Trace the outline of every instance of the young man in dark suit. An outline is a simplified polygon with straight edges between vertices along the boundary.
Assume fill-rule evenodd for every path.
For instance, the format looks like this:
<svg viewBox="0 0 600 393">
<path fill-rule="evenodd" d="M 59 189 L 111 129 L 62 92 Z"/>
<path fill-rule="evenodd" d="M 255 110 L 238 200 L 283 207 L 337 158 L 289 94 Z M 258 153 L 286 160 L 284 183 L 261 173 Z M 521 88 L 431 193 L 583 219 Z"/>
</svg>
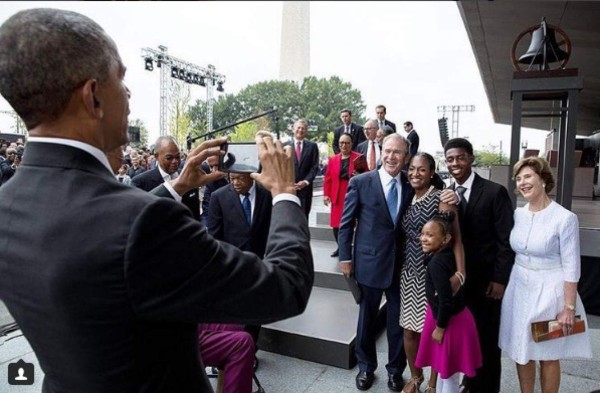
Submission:
<svg viewBox="0 0 600 393">
<path fill-rule="evenodd" d="M 83 15 L 69 11 L 44 8 L 20 11 L 0 25 L 0 93 L 24 121 L 30 136 L 22 164 L 11 180 L 0 188 L 0 223 L 18 222 L 20 225 L 0 225 L 3 250 L 0 256 L 0 296 L 33 349 L 44 374 L 43 390 L 52 393 L 85 392 L 197 393 L 211 391 L 198 350 L 197 324 L 207 321 L 225 323 L 269 323 L 303 313 L 310 294 L 314 275 L 307 222 L 294 191 L 292 154 L 268 133 L 260 132 L 256 138 L 263 172 L 251 176 L 271 192 L 274 203 L 266 256 L 262 259 L 214 239 L 180 202 L 180 196 L 219 177 L 220 173 L 206 174 L 199 167 L 206 158 L 220 154 L 214 148 L 225 142 L 225 137 L 205 142 L 190 153 L 180 177 L 161 184 L 152 194 L 121 184 L 115 179 L 106 154 L 128 142 L 129 91 L 124 82 L 125 69 L 115 44 L 98 24 Z"/>
<path fill-rule="evenodd" d="M 158 164 L 156 168 L 152 170 L 143 172 L 134 177 L 131 183 L 132 185 L 145 191 L 150 191 L 166 181 L 177 178 L 179 174 L 178 169 L 181 159 L 179 148 L 174 138 L 170 136 L 160 136 L 155 143 L 155 153 Z M 182 195 L 182 203 L 188 207 L 195 219 L 200 220 L 200 202 L 197 188 Z"/>
<path fill-rule="evenodd" d="M 379 129 L 383 129 L 386 125 L 392 128 L 395 133 L 396 131 L 396 124 L 386 119 L 386 107 L 383 105 L 379 105 L 376 107 L 376 111 L 377 123 Z"/>
<path fill-rule="evenodd" d="M 303 119 L 298 119 L 293 126 L 293 156 L 295 172 L 295 184 L 297 195 L 300 200 L 306 216 L 308 218 L 312 206 L 313 190 L 313 183 L 315 178 L 319 171 L 319 152 L 317 144 L 305 139 L 307 134 L 308 126 L 307 122 Z"/>
<path fill-rule="evenodd" d="M 467 139 L 455 138 L 448 141 L 444 147 L 447 167 L 455 182 L 451 187 L 460 195 L 459 212 L 459 220 L 465 255 L 466 278 L 465 283 L 465 301 L 475 318 L 482 350 L 483 366 L 478 370 L 475 378 L 463 378 L 463 392 L 499 393 L 500 389 L 501 369 L 501 352 L 498 346 L 501 301 L 514 261 L 514 254 L 508 241 L 513 224 L 513 208 L 506 187 L 482 178 L 471 170 L 474 160 L 473 147 Z"/>
<path fill-rule="evenodd" d="M 339 127 L 334 130 L 333 149 L 334 153 L 337 154 L 340 152 L 339 145 L 339 139 L 342 134 L 346 133 L 351 135 L 353 144 L 353 150 L 357 152 L 358 145 L 366 140 L 366 137 L 364 133 L 363 127 L 352 122 L 352 112 L 348 109 L 343 109 L 340 113 L 340 118 L 343 124 Z"/>
</svg>

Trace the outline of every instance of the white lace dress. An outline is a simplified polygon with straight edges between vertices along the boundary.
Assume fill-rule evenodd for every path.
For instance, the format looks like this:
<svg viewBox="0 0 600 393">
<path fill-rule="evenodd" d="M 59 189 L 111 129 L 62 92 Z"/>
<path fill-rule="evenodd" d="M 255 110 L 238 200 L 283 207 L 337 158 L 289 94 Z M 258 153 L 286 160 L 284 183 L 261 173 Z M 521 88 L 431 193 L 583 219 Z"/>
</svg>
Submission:
<svg viewBox="0 0 600 393">
<path fill-rule="evenodd" d="M 531 322 L 555 319 L 564 306 L 564 281 L 578 282 L 580 275 L 580 261 L 579 228 L 577 216 L 555 202 L 551 202 L 546 208 L 538 212 L 529 212 L 529 204 L 516 210 L 514 214 L 515 223 L 510 236 L 510 244 L 516 254 L 515 261 L 502 303 L 499 346 L 511 359 L 520 364 L 525 364 L 531 360 L 552 360 L 572 358 L 592 358 L 591 345 L 585 312 L 579 294 L 576 301 L 576 314 L 585 320 L 587 331 L 579 334 L 538 343 L 534 343 L 531 332 Z"/>
</svg>

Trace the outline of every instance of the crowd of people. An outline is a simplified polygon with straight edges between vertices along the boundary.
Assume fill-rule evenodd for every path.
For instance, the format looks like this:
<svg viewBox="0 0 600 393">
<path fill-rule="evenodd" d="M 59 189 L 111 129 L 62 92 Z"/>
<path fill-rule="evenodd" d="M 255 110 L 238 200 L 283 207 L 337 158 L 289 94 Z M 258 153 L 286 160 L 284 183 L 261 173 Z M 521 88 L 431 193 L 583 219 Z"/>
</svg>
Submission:
<svg viewBox="0 0 600 393">
<path fill-rule="evenodd" d="M 302 118 L 293 124 L 293 139 L 285 146 L 268 132 L 258 132 L 256 140 L 262 168 L 260 173 L 226 175 L 218 170 L 217 161 L 224 138 L 204 142 L 185 156 L 173 137 L 159 136 L 151 152 L 126 147 L 129 92 L 123 81 L 125 69 L 114 42 L 94 21 L 78 13 L 52 9 L 31 9 L 15 14 L 0 27 L 0 92 L 25 122 L 30 136 L 24 155 L 23 142 L 0 146 L 0 222 L 20 224 L 0 226 L 5 251 L 0 258 L 0 296 L 29 341 L 45 374 L 43 391 L 60 393 L 73 391 L 202 392 L 211 390 L 202 366 L 217 366 L 224 374 L 223 392 L 250 393 L 260 325 L 303 313 L 310 295 L 314 273 L 307 220 L 313 197 L 313 183 L 319 171 L 318 146 L 307 139 L 308 125 Z M 341 273 L 356 281 L 361 293 L 356 337 L 357 389 L 368 390 L 374 382 L 377 366 L 376 318 L 383 294 L 387 300 L 388 389 L 408 393 L 420 392 L 425 366 L 432 369 L 424 392 L 500 392 L 501 349 L 515 361 L 522 393 L 533 393 L 538 360 L 542 392 L 559 392 L 561 359 L 592 357 L 589 332 L 570 334 L 577 320 L 587 320 L 576 286 L 580 275 L 578 218 L 548 197 L 555 183 L 547 163 L 541 158 L 524 158 L 513 166 L 517 190 L 528 203 L 515 211 L 505 187 L 475 174 L 473 145 L 466 139 L 453 138 L 444 145 L 444 158 L 454 182 L 447 188 L 436 172 L 435 158 L 419 149 L 419 137 L 410 121 L 404 122 L 404 135 L 386 117 L 386 107 L 378 104 L 375 117 L 361 126 L 353 123 L 351 110 L 342 109 L 324 179 L 323 203 L 331 207 L 331 223 L 338 247 L 331 257 L 338 257 Z M 554 319 L 565 336 L 540 343 L 533 340 L 531 323 Z M 401 377 L 408 364 L 411 375 L 407 382 Z"/>
</svg>

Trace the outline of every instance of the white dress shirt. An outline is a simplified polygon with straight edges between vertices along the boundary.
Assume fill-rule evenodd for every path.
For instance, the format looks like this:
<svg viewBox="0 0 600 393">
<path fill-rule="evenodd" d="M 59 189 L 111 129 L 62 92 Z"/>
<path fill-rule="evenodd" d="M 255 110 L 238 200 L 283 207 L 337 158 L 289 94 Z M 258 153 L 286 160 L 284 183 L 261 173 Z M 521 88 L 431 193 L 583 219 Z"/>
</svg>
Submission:
<svg viewBox="0 0 600 393">
<path fill-rule="evenodd" d="M 391 186 L 390 181 L 392 180 L 392 176 L 388 173 L 381 167 L 378 171 L 383 188 L 384 194 L 386 199 Z M 402 203 L 401 199 L 402 195 L 402 185 L 400 179 L 400 173 L 398 173 L 395 178 L 397 182 L 398 203 L 396 210 L 397 212 Z"/>
<path fill-rule="evenodd" d="M 473 183 L 475 177 L 475 173 L 472 171 L 470 175 L 467 179 L 463 184 L 459 184 L 459 183 L 455 181 L 455 191 L 458 186 L 461 186 L 467 189 L 463 192 L 463 195 L 467 203 L 469 199 Z M 460 193 L 456 192 L 459 198 L 459 203 L 461 198 Z"/>
</svg>

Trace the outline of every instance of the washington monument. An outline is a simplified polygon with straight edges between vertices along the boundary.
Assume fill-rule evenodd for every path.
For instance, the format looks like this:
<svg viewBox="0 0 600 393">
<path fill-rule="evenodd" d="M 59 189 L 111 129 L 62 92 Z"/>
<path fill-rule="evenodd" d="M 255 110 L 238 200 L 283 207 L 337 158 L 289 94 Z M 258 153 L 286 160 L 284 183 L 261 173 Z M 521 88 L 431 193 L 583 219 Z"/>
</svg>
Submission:
<svg viewBox="0 0 600 393">
<path fill-rule="evenodd" d="M 280 68 L 280 80 L 291 80 L 301 83 L 305 77 L 310 75 L 310 1 L 283 1 L 282 26 Z"/>
</svg>

